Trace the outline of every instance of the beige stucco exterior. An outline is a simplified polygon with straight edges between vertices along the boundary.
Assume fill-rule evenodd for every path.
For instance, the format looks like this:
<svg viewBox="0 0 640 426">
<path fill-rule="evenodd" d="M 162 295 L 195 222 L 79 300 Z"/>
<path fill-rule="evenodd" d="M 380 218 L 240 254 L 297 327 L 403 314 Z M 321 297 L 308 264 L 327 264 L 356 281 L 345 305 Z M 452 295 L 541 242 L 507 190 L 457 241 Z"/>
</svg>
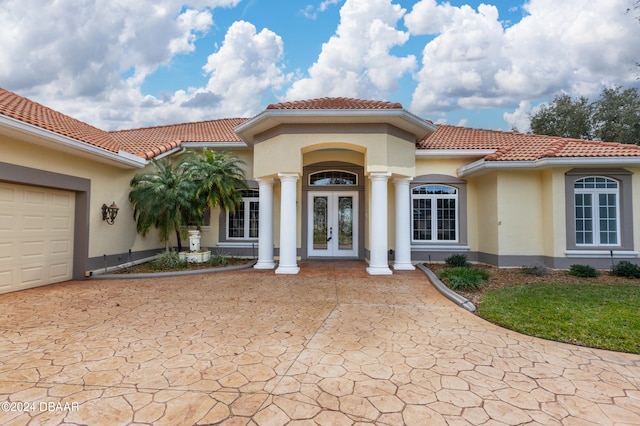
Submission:
<svg viewBox="0 0 640 426">
<path fill-rule="evenodd" d="M 145 238 L 137 234 L 132 210 L 128 198 L 129 182 L 134 175 L 148 170 L 150 166 L 144 169 L 123 169 L 40 146 L 22 142 L 12 138 L 0 136 L 0 145 L 2 152 L 2 161 L 25 167 L 87 179 L 91 182 L 89 202 L 89 223 L 88 227 L 89 245 L 89 257 L 127 253 L 130 248 L 133 252 L 159 248 L 161 244 L 155 232 L 151 232 Z M 115 225 L 109 225 L 102 220 L 102 204 L 110 205 L 114 201 L 120 208 Z"/>
<path fill-rule="evenodd" d="M 256 120 L 256 131 L 252 133 L 251 122 L 239 133 L 249 138 L 244 143 L 230 142 L 220 145 L 233 147 L 231 153 L 242 161 L 246 178 L 255 190 L 259 179 L 272 179 L 272 224 L 274 258 L 278 259 L 282 236 L 295 231 L 296 257 L 306 257 L 310 225 L 308 191 L 315 191 L 307 180 L 310 170 L 332 170 L 331 164 L 346 164 L 360 175 L 357 188 L 328 188 L 332 191 L 357 191 L 360 208 L 356 220 L 360 236 L 358 258 L 371 260 L 371 251 L 375 250 L 391 263 L 402 242 L 403 234 L 397 235 L 398 218 L 409 217 L 412 212 L 396 211 L 396 180 L 411 178 L 405 197 L 410 197 L 412 187 L 433 183 L 448 185 L 458 188 L 456 221 L 458 239 L 454 241 L 409 241 L 411 261 L 441 261 L 453 253 L 466 253 L 471 261 L 492 263 L 501 266 L 520 266 L 541 263 L 557 267 L 596 259 L 598 266 L 609 264 L 605 250 L 584 250 L 585 256 L 581 257 L 581 247 L 571 247 L 572 230 L 571 208 L 572 194 L 568 188 L 568 175 L 585 173 L 622 176 L 626 186 L 620 195 L 624 204 L 620 208 L 624 222 L 623 234 L 633 226 L 633 232 L 618 251 L 618 258 L 637 259 L 640 245 L 640 196 L 635 195 L 640 185 L 640 168 L 602 159 L 601 163 L 590 160 L 584 164 L 573 159 L 532 166 L 493 161 L 490 167 L 481 167 L 488 150 L 415 150 L 419 131 L 429 132 L 429 125 L 416 123 L 400 113 L 377 120 L 360 115 L 331 123 L 335 117 L 321 115 L 317 120 L 292 114 L 275 116 L 274 122 Z M 19 167 L 25 173 L 34 170 L 48 172 L 59 182 L 66 176 L 88 183 L 85 218 L 80 230 L 87 242 L 86 265 L 96 265 L 104 255 L 110 256 L 110 262 L 127 262 L 127 252 L 146 253 L 160 250 L 164 246 L 153 229 L 145 238 L 137 234 L 131 205 L 128 200 L 131 179 L 137 174 L 153 171 L 151 163 L 140 158 L 132 162 L 104 158 L 97 154 L 77 153 L 68 147 L 57 149 L 53 140 L 38 141 L 31 133 L 22 140 L 18 131 L 12 130 L 11 136 L 0 136 L 1 162 Z M 202 229 L 201 245 L 221 254 L 256 255 L 257 240 L 238 241 L 227 238 L 226 212 L 214 207 L 211 213 L 210 225 Z M 115 225 L 109 225 L 101 219 L 101 206 L 113 202 L 121 207 Z M 295 219 L 282 230 L 280 221 L 284 205 L 292 207 L 295 202 Z M 296 175 L 295 197 L 283 190 L 282 177 Z M 182 146 L 163 154 L 176 161 L 184 154 Z M 376 201 L 374 187 L 381 177 L 386 185 Z M 212 142 L 198 145 L 228 151 Z M 381 226 L 373 226 L 375 215 L 384 219 Z M 47 186 L 41 176 L 36 185 Z M 170 245 L 177 243 L 172 235 Z M 5 175 L 4 180 L 13 181 Z"/>
</svg>

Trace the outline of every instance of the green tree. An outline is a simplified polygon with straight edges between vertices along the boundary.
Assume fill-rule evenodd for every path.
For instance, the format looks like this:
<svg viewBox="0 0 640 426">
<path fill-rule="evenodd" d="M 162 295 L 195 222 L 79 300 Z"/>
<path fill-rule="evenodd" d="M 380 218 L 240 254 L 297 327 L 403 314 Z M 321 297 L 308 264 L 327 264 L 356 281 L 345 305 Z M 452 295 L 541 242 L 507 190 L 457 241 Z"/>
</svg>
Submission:
<svg viewBox="0 0 640 426">
<path fill-rule="evenodd" d="M 240 159 L 227 152 L 217 152 L 204 148 L 201 153 L 190 153 L 181 164 L 190 180 L 197 184 L 196 198 L 199 202 L 198 209 L 220 207 L 232 212 L 242 200 L 240 190 L 247 188 L 243 166 L 244 164 Z"/>
<path fill-rule="evenodd" d="M 603 90 L 600 99 L 594 103 L 594 111 L 592 119 L 593 132 L 596 138 L 603 141 L 611 141 L 632 144 L 640 144 L 640 95 L 636 88 L 632 88 L 624 90 L 618 87 Z"/>
<path fill-rule="evenodd" d="M 197 189 L 195 183 L 188 178 L 180 164 L 175 165 L 167 159 L 152 161 L 154 169 L 151 173 L 137 174 L 130 182 L 131 190 L 129 194 L 129 199 L 133 206 L 137 230 L 144 237 L 152 227 L 158 230 L 160 238 L 165 244 L 165 251 L 169 250 L 169 240 L 171 233 L 175 232 L 178 242 L 178 249 L 181 250 L 181 234 L 182 228 L 193 215 L 197 214 L 197 204 L 193 203 Z"/>
<path fill-rule="evenodd" d="M 168 252 L 170 235 L 175 232 L 179 251 L 182 251 L 181 236 L 188 225 L 202 226 L 204 211 L 209 207 L 221 207 L 233 211 L 242 199 L 239 190 L 247 187 L 241 161 L 228 153 L 218 153 L 205 149 L 200 153 L 191 151 L 178 162 L 174 164 L 168 159 L 153 161 L 154 171 L 136 175 L 130 182 L 131 188 L 129 199 L 133 206 L 137 230 L 143 237 L 152 228 L 156 228 Z"/>
<path fill-rule="evenodd" d="M 541 107 L 536 113 L 531 116 L 531 131 L 536 134 L 565 137 L 567 138 L 592 139 L 591 126 L 591 106 L 586 98 L 581 97 L 574 100 L 571 96 L 564 94 L 555 97 L 552 102 Z"/>
</svg>

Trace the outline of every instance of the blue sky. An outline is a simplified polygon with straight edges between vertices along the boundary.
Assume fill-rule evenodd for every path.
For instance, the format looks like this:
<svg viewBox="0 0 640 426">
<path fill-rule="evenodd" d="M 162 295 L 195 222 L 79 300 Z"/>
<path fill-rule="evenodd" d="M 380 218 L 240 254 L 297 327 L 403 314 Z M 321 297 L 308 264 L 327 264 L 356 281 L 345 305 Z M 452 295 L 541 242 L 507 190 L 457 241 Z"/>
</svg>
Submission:
<svg viewBox="0 0 640 426">
<path fill-rule="evenodd" d="M 8 0 L 0 14 L 0 86 L 104 129 L 119 129 L 258 114 L 268 103 L 328 96 L 341 96 L 401 102 L 411 112 L 440 123 L 507 130 L 528 131 L 528 118 L 538 105 L 562 93 L 595 99 L 605 86 L 639 87 L 640 35 L 639 11 L 626 12 L 634 0 L 530 0 L 526 1 L 346 0 L 141 0 L 85 1 L 69 9 L 67 2 L 42 2 L 38 0 Z"/>
</svg>

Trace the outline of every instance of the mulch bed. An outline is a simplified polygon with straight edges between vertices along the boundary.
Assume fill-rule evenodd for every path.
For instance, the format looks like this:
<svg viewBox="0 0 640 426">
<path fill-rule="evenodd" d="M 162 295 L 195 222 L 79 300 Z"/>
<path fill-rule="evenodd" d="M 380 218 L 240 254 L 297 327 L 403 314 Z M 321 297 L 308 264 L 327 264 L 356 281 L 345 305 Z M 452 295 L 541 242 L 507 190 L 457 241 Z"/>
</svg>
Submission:
<svg viewBox="0 0 640 426">
<path fill-rule="evenodd" d="M 477 306 L 481 303 L 481 299 L 484 294 L 489 291 L 521 285 L 536 284 L 547 284 L 551 283 L 564 284 L 581 284 L 588 283 L 605 285 L 619 283 L 636 284 L 640 285 L 640 280 L 628 278 L 619 277 L 611 275 L 609 271 L 599 271 L 599 276 L 595 278 L 582 278 L 570 275 L 565 270 L 553 270 L 549 269 L 547 275 L 539 276 L 527 274 L 523 272 L 522 268 L 500 268 L 488 265 L 473 265 L 474 268 L 486 270 L 490 275 L 489 279 L 480 289 L 469 291 L 455 291 L 459 294 L 466 298 Z M 439 270 L 445 268 L 445 264 L 424 264 L 435 273 Z"/>
</svg>

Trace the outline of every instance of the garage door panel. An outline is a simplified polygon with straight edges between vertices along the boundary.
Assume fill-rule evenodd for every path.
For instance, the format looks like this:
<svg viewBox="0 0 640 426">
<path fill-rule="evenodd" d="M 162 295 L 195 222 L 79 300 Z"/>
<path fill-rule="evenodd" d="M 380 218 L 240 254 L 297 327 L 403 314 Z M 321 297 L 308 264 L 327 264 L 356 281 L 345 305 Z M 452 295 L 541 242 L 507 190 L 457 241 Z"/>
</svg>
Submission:
<svg viewBox="0 0 640 426">
<path fill-rule="evenodd" d="M 63 232 L 68 233 L 66 232 L 72 231 L 72 222 L 71 218 L 67 216 L 68 217 L 51 217 L 51 230 L 55 232 Z"/>
<path fill-rule="evenodd" d="M 70 264 L 65 262 L 66 263 L 52 264 L 50 268 L 49 274 L 52 279 L 56 279 L 65 280 L 70 273 L 71 275 Z"/>
<path fill-rule="evenodd" d="M 46 193 L 44 189 L 36 189 L 24 188 L 23 191 L 23 200 L 26 205 L 33 205 L 44 206 L 46 202 L 47 196 L 46 198 Z"/>
<path fill-rule="evenodd" d="M 14 271 L 11 269 L 6 269 L 0 268 L 0 293 L 11 291 L 12 284 L 14 281 Z"/>
<path fill-rule="evenodd" d="M 0 293 L 13 291 L 72 279 L 73 269 L 73 245 L 75 194 L 71 192 L 52 189 L 17 185 L 0 182 Z"/>
<path fill-rule="evenodd" d="M 6 187 L 0 187 L 0 204 L 5 203 L 10 203 L 8 202 L 14 203 L 16 200 L 16 191 L 14 188 Z"/>
</svg>

